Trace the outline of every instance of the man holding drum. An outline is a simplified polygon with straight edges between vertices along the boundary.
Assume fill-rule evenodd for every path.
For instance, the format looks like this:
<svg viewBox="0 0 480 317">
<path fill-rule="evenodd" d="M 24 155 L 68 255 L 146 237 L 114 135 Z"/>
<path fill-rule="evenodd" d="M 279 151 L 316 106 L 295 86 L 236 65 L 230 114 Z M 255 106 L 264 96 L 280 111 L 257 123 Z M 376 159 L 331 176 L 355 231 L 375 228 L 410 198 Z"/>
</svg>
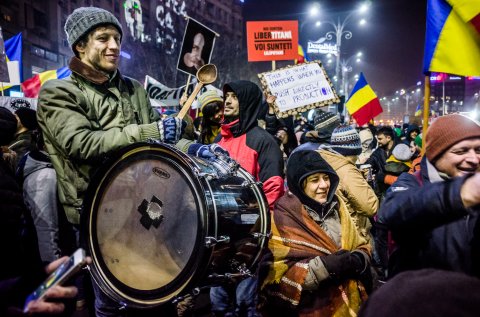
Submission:
<svg viewBox="0 0 480 317">
<path fill-rule="evenodd" d="M 174 144 L 182 134 L 182 121 L 177 118 L 168 118 L 161 120 L 151 106 L 145 90 L 140 83 L 133 79 L 121 75 L 118 69 L 123 31 L 121 24 L 111 12 L 95 7 L 83 7 L 77 9 L 68 17 L 64 28 L 70 45 L 75 55 L 70 62 L 71 76 L 62 80 L 52 80 L 43 85 L 39 95 L 38 121 L 44 135 L 46 148 L 50 155 L 58 178 L 58 194 L 69 221 L 75 226 L 79 225 L 83 199 L 91 178 L 95 171 L 109 153 L 132 143 L 153 139 Z M 118 316 L 117 303 L 109 303 L 96 289 L 96 316 Z"/>
</svg>

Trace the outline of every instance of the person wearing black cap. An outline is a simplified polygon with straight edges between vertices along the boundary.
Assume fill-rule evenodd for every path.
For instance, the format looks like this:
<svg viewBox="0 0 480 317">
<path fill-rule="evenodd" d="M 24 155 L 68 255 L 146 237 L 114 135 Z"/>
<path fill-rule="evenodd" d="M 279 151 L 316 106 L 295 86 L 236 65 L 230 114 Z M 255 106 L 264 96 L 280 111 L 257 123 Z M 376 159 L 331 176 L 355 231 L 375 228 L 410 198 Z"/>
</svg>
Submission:
<svg viewBox="0 0 480 317">
<path fill-rule="evenodd" d="M 118 69 L 123 35 L 122 26 L 118 20 L 111 12 L 95 7 L 82 7 L 76 9 L 67 17 L 64 28 L 68 42 L 75 55 L 68 64 L 73 74 L 64 79 L 47 81 L 40 90 L 38 104 L 38 121 L 43 133 L 46 149 L 50 156 L 58 178 L 58 194 L 69 222 L 79 228 L 80 218 L 84 197 L 92 177 L 106 156 L 119 149 L 133 143 L 153 139 L 168 143 L 175 144 L 181 136 L 185 124 L 181 119 L 172 117 L 160 119 L 158 113 L 152 108 L 146 91 L 138 81 L 121 75 Z M 96 301 L 97 316 L 117 316 L 120 304 L 104 305 L 108 300 L 102 303 L 98 295 Z"/>
<path fill-rule="evenodd" d="M 25 299 L 47 276 L 47 272 L 51 272 L 67 259 L 65 257 L 51 263 L 46 270 L 41 260 L 36 240 L 36 234 L 32 221 L 24 204 L 21 189 L 14 178 L 14 174 L 4 161 L 0 152 L 0 251 L 2 255 L 2 261 L 0 261 L 0 316 L 24 316 L 22 312 Z M 17 129 L 17 118 L 7 109 L 0 106 L 0 147 L 11 143 Z M 29 304 L 29 313 L 61 313 L 65 307 L 63 303 L 57 302 L 36 301 Z M 48 293 L 50 299 L 62 299 L 75 297 L 77 290 L 74 286 L 66 287 L 57 286 Z"/>
<path fill-rule="evenodd" d="M 317 151 L 297 151 L 292 154 L 287 164 L 287 179 L 289 190 L 276 204 L 271 216 L 272 234 L 269 240 L 269 252 L 262 259 L 259 270 L 259 284 L 261 288 L 261 301 L 260 306 L 268 316 L 351 316 L 359 310 L 361 304 L 367 297 L 362 280 L 365 274 L 369 275 L 370 248 L 364 238 L 359 234 L 343 200 L 336 193 L 339 182 L 338 175 Z"/>
<path fill-rule="evenodd" d="M 12 142 L 8 148 L 16 153 L 16 159 L 14 164 L 14 168 L 16 169 L 21 158 L 28 152 L 35 149 L 34 134 L 38 127 L 35 110 L 23 107 L 21 107 L 15 111 L 15 116 L 18 122 L 14 140 Z"/>
</svg>

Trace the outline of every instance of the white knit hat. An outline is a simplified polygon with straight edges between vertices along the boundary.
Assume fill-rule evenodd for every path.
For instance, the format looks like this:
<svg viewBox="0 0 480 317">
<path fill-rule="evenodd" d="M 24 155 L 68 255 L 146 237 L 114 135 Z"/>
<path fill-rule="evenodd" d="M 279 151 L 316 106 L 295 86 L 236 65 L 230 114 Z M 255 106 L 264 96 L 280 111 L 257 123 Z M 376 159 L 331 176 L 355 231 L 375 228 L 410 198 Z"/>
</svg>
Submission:
<svg viewBox="0 0 480 317">
<path fill-rule="evenodd" d="M 397 144 L 394 148 L 392 152 L 393 155 L 397 160 L 405 162 L 410 160 L 413 154 L 408 145 L 401 143 L 402 144 Z"/>
</svg>

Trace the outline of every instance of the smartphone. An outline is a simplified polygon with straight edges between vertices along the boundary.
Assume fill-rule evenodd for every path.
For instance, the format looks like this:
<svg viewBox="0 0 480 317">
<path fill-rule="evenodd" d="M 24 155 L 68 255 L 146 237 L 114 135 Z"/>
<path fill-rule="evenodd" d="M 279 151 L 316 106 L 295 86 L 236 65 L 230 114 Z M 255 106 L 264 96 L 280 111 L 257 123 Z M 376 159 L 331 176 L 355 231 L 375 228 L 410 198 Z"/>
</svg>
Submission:
<svg viewBox="0 0 480 317">
<path fill-rule="evenodd" d="M 33 300 L 39 300 L 43 298 L 48 289 L 56 285 L 61 285 L 64 283 L 86 265 L 86 254 L 84 249 L 78 248 L 69 259 L 58 267 L 37 289 L 27 297 L 24 308 L 24 312 L 28 312 L 27 307 L 28 303 Z"/>
</svg>

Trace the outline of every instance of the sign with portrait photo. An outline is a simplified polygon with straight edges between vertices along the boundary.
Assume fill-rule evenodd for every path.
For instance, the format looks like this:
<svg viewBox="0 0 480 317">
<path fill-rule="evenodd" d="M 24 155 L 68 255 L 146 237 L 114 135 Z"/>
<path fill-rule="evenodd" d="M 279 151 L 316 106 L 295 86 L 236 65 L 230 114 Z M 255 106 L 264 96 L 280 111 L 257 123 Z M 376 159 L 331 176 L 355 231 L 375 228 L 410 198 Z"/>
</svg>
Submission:
<svg viewBox="0 0 480 317">
<path fill-rule="evenodd" d="M 279 117 L 285 117 L 307 111 L 312 109 L 330 105 L 339 102 L 340 100 L 327 74 L 320 61 L 314 61 L 290 66 L 259 74 L 258 74 L 263 89 L 266 94 L 277 96 L 274 105 L 275 111 Z"/>
<path fill-rule="evenodd" d="M 215 32 L 197 21 L 193 19 L 189 18 L 187 24 L 184 35 L 182 46 L 177 65 L 177 69 L 188 74 L 195 76 L 198 69 L 202 66 L 209 63 L 213 51 L 216 34 Z"/>
</svg>

